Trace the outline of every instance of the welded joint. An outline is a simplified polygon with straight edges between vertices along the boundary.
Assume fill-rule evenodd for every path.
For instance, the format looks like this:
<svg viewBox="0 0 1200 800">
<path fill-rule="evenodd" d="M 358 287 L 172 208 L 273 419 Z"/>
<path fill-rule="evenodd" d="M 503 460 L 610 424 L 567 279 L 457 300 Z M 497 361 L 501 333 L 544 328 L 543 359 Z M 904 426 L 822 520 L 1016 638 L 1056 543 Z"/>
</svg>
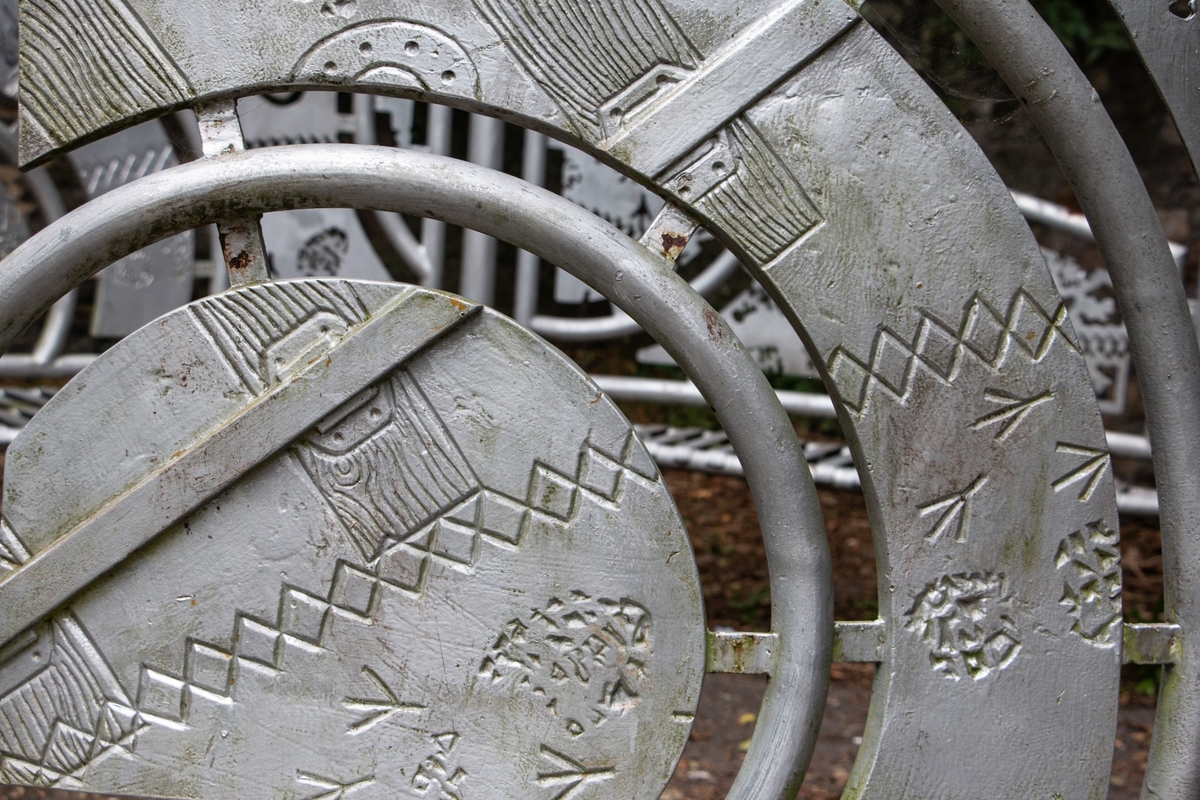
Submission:
<svg viewBox="0 0 1200 800">
<path fill-rule="evenodd" d="M 230 285 L 234 287 L 269 280 L 266 251 L 261 226 L 261 215 L 251 215 L 244 218 L 219 221 L 217 227 Z M 238 114 L 236 98 L 199 103 L 194 107 L 200 131 L 203 157 L 212 158 L 246 150 L 245 141 Z"/>
<path fill-rule="evenodd" d="M 774 670 L 779 649 L 779 636 L 775 633 L 749 633 L 729 631 L 707 631 L 706 672 L 713 673 L 753 674 L 771 674 Z"/>
<path fill-rule="evenodd" d="M 234 152 L 244 151 L 246 149 L 235 98 L 197 103 L 194 109 L 200 131 L 203 158 L 209 158 Z"/>
<path fill-rule="evenodd" d="M 841 663 L 869 663 L 881 661 L 886 638 L 885 624 L 883 620 L 869 621 L 835 622 L 834 633 L 833 661 Z"/>
<path fill-rule="evenodd" d="M 664 258 L 673 265 L 700 226 L 682 210 L 673 204 L 666 204 L 652 222 L 639 242 L 650 251 Z"/>
<path fill-rule="evenodd" d="M 1179 664 L 1181 659 L 1182 641 L 1182 630 L 1179 625 L 1172 623 L 1124 623 L 1123 628 L 1123 663 L 1132 664 Z"/>
<path fill-rule="evenodd" d="M 779 650 L 779 636 L 775 633 L 750 633 L 730 631 L 708 631 L 707 636 L 706 672 L 713 673 L 753 674 L 770 674 L 774 671 Z M 869 663 L 881 661 L 885 641 L 885 626 L 882 620 L 861 622 L 837 621 L 834 626 L 833 661 L 843 663 Z"/>
</svg>

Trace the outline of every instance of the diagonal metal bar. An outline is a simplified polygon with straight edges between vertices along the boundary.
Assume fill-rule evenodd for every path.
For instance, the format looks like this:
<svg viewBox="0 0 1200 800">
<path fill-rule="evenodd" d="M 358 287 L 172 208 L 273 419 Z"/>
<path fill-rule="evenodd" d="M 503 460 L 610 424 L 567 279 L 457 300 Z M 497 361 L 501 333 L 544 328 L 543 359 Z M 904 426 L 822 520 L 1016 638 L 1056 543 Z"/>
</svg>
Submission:
<svg viewBox="0 0 1200 800">
<path fill-rule="evenodd" d="M 446 333 L 482 307 L 451 298 L 408 291 L 289 379 L 267 392 L 218 429 L 177 454 L 123 494 L 115 498 L 0 581 L 0 592 L 6 600 L 0 608 L 0 645 L 60 606 L 122 559 L 207 502 L 367 386 Z"/>
</svg>

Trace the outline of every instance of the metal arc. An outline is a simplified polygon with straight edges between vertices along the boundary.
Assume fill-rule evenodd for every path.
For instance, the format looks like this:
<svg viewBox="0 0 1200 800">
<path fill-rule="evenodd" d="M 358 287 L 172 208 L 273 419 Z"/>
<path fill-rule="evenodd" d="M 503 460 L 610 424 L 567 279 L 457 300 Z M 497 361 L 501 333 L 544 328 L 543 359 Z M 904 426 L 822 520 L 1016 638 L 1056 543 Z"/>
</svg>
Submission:
<svg viewBox="0 0 1200 800">
<path fill-rule="evenodd" d="M 1026 0 L 938 0 L 940 4 L 978 46 L 1022 102 L 1052 150 L 1088 218 L 1113 281 L 1121 314 L 1128 332 L 1147 417 L 1160 502 L 1166 621 L 1178 624 L 1183 632 L 1180 661 L 1164 668 L 1155 727 L 1142 796 L 1150 799 L 1200 796 L 1200 569 L 1200 483 L 1196 479 L 1196 465 L 1200 463 L 1200 353 L 1182 283 L 1159 221 L 1130 154 L 1090 83 L 1055 35 Z"/>
<path fill-rule="evenodd" d="M 760 518 L 770 570 L 773 628 L 780 640 L 778 659 L 750 747 L 730 797 L 763 799 L 795 796 L 811 756 L 825 702 L 833 637 L 831 564 L 814 483 L 790 422 L 765 377 L 720 316 L 660 259 L 607 223 L 555 195 L 510 176 L 447 158 L 392 149 L 346 145 L 311 145 L 233 153 L 160 172 L 97 198 L 40 232 L 0 263 L 0 348 L 6 348 L 27 324 L 62 294 L 114 260 L 170 234 L 233 216 L 296 208 L 352 207 L 435 218 L 497 237 L 555 263 L 601 292 L 662 343 L 705 395 L 742 460 Z"/>
</svg>

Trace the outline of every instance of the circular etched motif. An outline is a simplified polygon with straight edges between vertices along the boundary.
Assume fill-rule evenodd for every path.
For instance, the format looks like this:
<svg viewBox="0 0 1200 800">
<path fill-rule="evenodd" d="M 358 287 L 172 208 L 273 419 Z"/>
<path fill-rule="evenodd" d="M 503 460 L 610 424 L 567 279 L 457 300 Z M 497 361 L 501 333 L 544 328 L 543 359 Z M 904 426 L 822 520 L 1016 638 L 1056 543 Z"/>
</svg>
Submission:
<svg viewBox="0 0 1200 800">
<path fill-rule="evenodd" d="M 654 798 L 662 791 L 687 738 L 704 670 L 704 626 L 697 576 L 683 524 L 649 455 L 619 411 L 560 353 L 504 317 L 448 295 L 394 284 L 304 280 L 242 288 L 171 313 L 116 345 L 49 403 L 8 451 L 0 570 L 38 569 L 34 557 L 51 549 L 73 553 L 80 572 L 53 580 L 66 603 L 0 653 L 0 780 L 168 797 L 395 798 Z"/>
</svg>

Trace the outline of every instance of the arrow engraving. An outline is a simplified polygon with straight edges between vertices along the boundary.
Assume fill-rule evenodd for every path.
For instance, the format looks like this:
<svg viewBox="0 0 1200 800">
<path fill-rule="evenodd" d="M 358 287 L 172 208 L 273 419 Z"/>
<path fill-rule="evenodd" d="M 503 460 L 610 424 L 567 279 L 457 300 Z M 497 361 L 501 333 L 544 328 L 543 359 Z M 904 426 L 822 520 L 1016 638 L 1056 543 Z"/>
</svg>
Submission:
<svg viewBox="0 0 1200 800">
<path fill-rule="evenodd" d="M 298 771 L 296 778 L 297 782 L 315 787 L 324 791 L 305 799 L 309 800 L 342 800 L 355 791 L 366 786 L 373 784 L 375 780 L 373 775 L 348 783 L 343 783 L 309 773 Z"/>
<path fill-rule="evenodd" d="M 980 475 L 971 485 L 964 490 L 919 507 L 919 515 L 923 518 L 943 511 L 932 530 L 924 538 L 929 541 L 935 542 L 953 528 L 955 542 L 965 542 L 967 537 L 970 507 L 970 499 L 988 482 L 988 476 Z"/>
<path fill-rule="evenodd" d="M 1085 481 L 1078 497 L 1079 501 L 1086 502 L 1091 498 L 1104 475 L 1111 465 L 1111 454 L 1105 450 L 1059 442 L 1056 447 L 1056 452 L 1082 456 L 1087 459 L 1082 465 L 1053 482 L 1051 487 L 1058 492 L 1080 481 Z"/>
<path fill-rule="evenodd" d="M 386 699 L 354 698 L 347 698 L 342 701 L 343 706 L 351 710 L 369 712 L 368 714 L 350 727 L 348 732 L 352 735 L 358 734 L 386 721 L 400 712 L 412 713 L 426 710 L 424 705 L 403 703 L 377 673 L 369 667 L 364 666 L 362 672 L 379 690 Z"/>
<path fill-rule="evenodd" d="M 1027 399 L 1022 399 L 989 389 L 984 396 L 985 400 L 1003 407 L 976 420 L 971 426 L 971 430 L 978 430 L 999 424 L 1000 428 L 994 437 L 995 441 L 1005 441 L 1036 407 L 1052 399 L 1052 391 Z"/>
<path fill-rule="evenodd" d="M 570 800 L 580 795 L 588 784 L 611 779 L 615 773 L 615 769 L 611 768 L 588 769 L 578 762 L 543 745 L 541 751 L 542 758 L 550 763 L 556 771 L 552 772 L 538 773 L 537 782 L 540 786 L 561 789 L 551 800 Z"/>
</svg>

